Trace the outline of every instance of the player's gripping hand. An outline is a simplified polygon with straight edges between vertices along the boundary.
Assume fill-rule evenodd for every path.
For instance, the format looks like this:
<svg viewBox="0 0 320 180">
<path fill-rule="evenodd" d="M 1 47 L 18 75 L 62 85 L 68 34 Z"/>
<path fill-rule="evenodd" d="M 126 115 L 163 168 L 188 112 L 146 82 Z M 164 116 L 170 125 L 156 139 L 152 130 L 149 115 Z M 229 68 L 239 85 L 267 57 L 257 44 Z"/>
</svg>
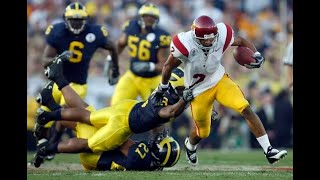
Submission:
<svg viewBox="0 0 320 180">
<path fill-rule="evenodd" d="M 110 85 L 114 85 L 118 83 L 120 74 L 119 72 L 119 68 L 117 67 L 113 67 L 111 68 L 112 70 L 111 75 L 108 79 L 108 81 Z"/>
<path fill-rule="evenodd" d="M 189 102 L 193 100 L 194 98 L 192 89 L 185 89 L 183 92 L 183 99 L 185 102 Z"/>
<path fill-rule="evenodd" d="M 151 62 L 133 62 L 132 65 L 132 70 L 135 72 L 140 73 L 149 72 L 153 72 L 155 69 L 155 63 Z"/>
<path fill-rule="evenodd" d="M 161 106 L 163 103 L 162 104 L 163 98 L 164 93 L 168 90 L 169 86 L 169 84 L 165 85 L 164 85 L 161 83 L 160 83 L 157 88 L 157 89 L 154 90 L 154 93 L 152 98 L 151 98 L 153 102 L 156 106 Z"/>
<path fill-rule="evenodd" d="M 258 52 L 255 52 L 253 56 L 253 57 L 256 61 L 257 62 L 252 62 L 249 64 L 248 64 L 243 65 L 249 69 L 258 68 L 260 68 L 262 64 L 263 64 L 265 60 L 263 56 Z"/>
</svg>

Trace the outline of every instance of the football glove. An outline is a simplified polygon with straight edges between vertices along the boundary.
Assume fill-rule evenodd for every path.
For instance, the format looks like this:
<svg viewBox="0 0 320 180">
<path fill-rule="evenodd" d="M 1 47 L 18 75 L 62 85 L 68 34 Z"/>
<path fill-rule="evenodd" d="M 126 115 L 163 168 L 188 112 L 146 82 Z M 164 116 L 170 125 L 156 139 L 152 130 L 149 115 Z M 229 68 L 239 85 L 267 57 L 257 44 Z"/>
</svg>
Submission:
<svg viewBox="0 0 320 180">
<path fill-rule="evenodd" d="M 118 82 L 120 73 L 119 72 L 119 68 L 117 67 L 113 67 L 111 68 L 112 70 L 111 76 L 109 76 L 108 81 L 110 85 L 114 85 L 118 83 L 116 82 Z"/>
<path fill-rule="evenodd" d="M 168 90 L 169 86 L 169 84 L 167 85 L 163 85 L 162 83 L 158 85 L 157 89 L 154 90 L 153 94 L 151 100 L 152 98 L 152 102 L 156 105 L 154 106 L 162 106 L 163 103 L 162 102 L 164 93 Z"/>
<path fill-rule="evenodd" d="M 259 52 L 255 52 L 253 56 L 253 57 L 256 61 L 257 62 L 252 62 L 249 64 L 245 64 L 244 66 L 249 69 L 257 68 L 261 68 L 259 67 L 264 63 L 265 59 L 264 58 Z"/>
<path fill-rule="evenodd" d="M 133 62 L 132 65 L 132 69 L 133 71 L 138 73 L 151 72 L 155 70 L 155 63 L 151 62 Z"/>
<path fill-rule="evenodd" d="M 183 99 L 185 102 L 189 102 L 194 99 L 194 98 L 193 94 L 192 89 L 185 89 L 183 92 Z"/>
<path fill-rule="evenodd" d="M 213 121 L 217 120 L 218 118 L 218 112 L 217 112 L 214 110 L 212 110 L 211 119 Z"/>
<path fill-rule="evenodd" d="M 103 74 L 108 78 L 108 82 L 110 85 L 114 85 L 118 83 L 120 73 L 119 72 L 119 67 L 112 62 L 112 59 L 110 55 L 109 54 L 106 58 L 106 63 L 104 67 Z"/>
</svg>

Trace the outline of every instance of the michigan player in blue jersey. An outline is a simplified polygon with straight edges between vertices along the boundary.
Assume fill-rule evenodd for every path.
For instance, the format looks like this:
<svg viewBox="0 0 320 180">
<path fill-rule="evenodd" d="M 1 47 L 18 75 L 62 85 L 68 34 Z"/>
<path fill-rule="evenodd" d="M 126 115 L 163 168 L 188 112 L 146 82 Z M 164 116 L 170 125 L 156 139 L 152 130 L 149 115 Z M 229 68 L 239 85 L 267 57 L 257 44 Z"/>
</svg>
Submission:
<svg viewBox="0 0 320 180">
<path fill-rule="evenodd" d="M 117 43 L 118 52 L 120 55 L 127 46 L 130 58 L 130 69 L 128 69 L 120 79 L 116 87 L 111 102 L 111 106 L 125 99 L 136 99 L 139 95 L 142 100 L 147 100 L 150 94 L 157 86 L 161 79 L 160 74 L 164 63 L 169 52 L 169 47 L 171 40 L 170 34 L 165 30 L 159 27 L 158 24 L 160 16 L 160 11 L 156 6 L 150 3 L 147 3 L 140 7 L 138 11 L 138 18 L 126 22 L 123 26 L 123 32 Z"/>
<path fill-rule="evenodd" d="M 89 65 L 91 58 L 98 48 L 101 48 L 109 51 L 113 62 L 112 73 L 110 84 L 115 84 L 119 75 L 118 58 L 115 44 L 108 38 L 108 32 L 105 26 L 86 23 L 88 16 L 84 6 L 78 2 L 74 2 L 67 6 L 64 15 L 64 22 L 54 24 L 49 26 L 45 32 L 47 45 L 44 52 L 44 57 L 45 65 L 51 63 L 52 58 L 66 51 L 72 52 L 72 55 L 67 62 L 63 63 L 64 73 L 64 77 L 70 82 L 70 86 L 79 94 L 81 98 L 84 98 L 87 92 L 87 81 Z M 63 97 L 56 86 L 54 86 L 53 94 L 54 100 L 60 104 L 65 104 Z"/>
<path fill-rule="evenodd" d="M 154 93 L 151 94 L 147 101 L 140 102 L 136 100 L 124 100 L 110 107 L 108 107 L 95 111 L 90 111 L 85 108 L 80 108 L 69 104 L 69 108 L 56 108 L 58 109 L 51 112 L 40 109 L 37 119 L 37 124 L 42 126 L 52 120 L 57 121 L 71 121 L 85 123 L 93 126 L 98 129 L 92 136 L 87 139 L 77 138 L 72 138 L 63 143 L 71 143 L 73 144 L 72 148 L 61 149 L 63 146 L 62 142 L 58 143 L 51 147 L 45 146 L 39 152 L 44 154 L 61 152 L 66 153 L 70 153 L 89 152 L 98 153 L 115 149 L 122 145 L 126 141 L 134 134 L 146 132 L 163 124 L 173 120 L 182 113 L 186 105 L 193 99 L 192 90 L 185 90 L 184 85 L 183 71 L 180 67 L 173 71 L 169 89 L 165 95 L 162 102 L 155 104 L 154 101 Z M 57 59 L 54 63 L 47 68 L 47 77 L 56 83 L 62 92 L 68 91 L 75 94 L 63 76 L 62 62 L 61 59 Z M 72 95 L 62 94 L 67 98 L 72 97 Z"/>
<path fill-rule="evenodd" d="M 48 66 L 52 61 L 52 57 L 56 57 L 66 51 L 70 51 L 73 55 L 63 64 L 64 72 L 64 77 L 70 82 L 70 86 L 77 92 L 81 98 L 85 98 L 87 91 L 87 83 L 89 64 L 92 57 L 98 48 L 101 48 L 109 51 L 112 61 L 112 66 L 110 69 L 109 85 L 113 85 L 117 83 L 119 76 L 118 57 L 115 44 L 108 38 L 108 32 L 105 26 L 86 23 L 88 16 L 84 5 L 78 2 L 73 2 L 67 6 L 63 15 L 64 22 L 53 24 L 48 26 L 45 32 L 47 44 L 44 51 L 44 67 Z M 61 105 L 65 104 L 65 100 L 57 86 L 53 85 L 53 96 L 56 102 L 57 102 Z M 48 123 L 45 128 L 49 128 L 53 123 Z M 42 138 L 39 135 L 37 139 Z M 47 109 L 45 106 L 41 108 Z"/>
<path fill-rule="evenodd" d="M 126 141 L 119 147 L 109 151 L 105 151 L 97 153 L 80 153 L 80 160 L 81 164 L 85 170 L 116 170 L 120 171 L 127 170 L 149 171 L 162 170 L 167 167 L 172 167 L 178 162 L 181 152 L 178 142 L 166 133 L 164 131 L 163 133 L 159 133 L 149 141 L 134 141 L 130 139 Z M 66 123 L 68 127 L 73 126 L 78 138 L 88 139 L 90 137 L 98 130 L 96 127 L 82 123 L 59 121 L 62 125 Z M 41 148 L 46 147 L 49 149 L 55 146 L 57 142 L 49 144 L 50 141 L 46 139 L 41 139 L 39 144 L 39 150 L 33 164 L 37 169 L 41 165 L 46 154 L 41 154 Z M 68 140 L 68 143 L 60 143 L 58 153 L 63 153 L 64 149 L 68 149 L 73 148 L 74 144 Z"/>
</svg>

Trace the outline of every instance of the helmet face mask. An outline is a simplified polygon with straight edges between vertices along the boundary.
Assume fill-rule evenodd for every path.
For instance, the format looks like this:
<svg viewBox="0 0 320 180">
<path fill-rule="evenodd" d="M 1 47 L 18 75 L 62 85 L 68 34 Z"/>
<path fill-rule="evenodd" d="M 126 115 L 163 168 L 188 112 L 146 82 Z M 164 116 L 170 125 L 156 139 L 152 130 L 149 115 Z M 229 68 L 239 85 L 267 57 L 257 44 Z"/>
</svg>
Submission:
<svg viewBox="0 0 320 180">
<path fill-rule="evenodd" d="M 142 6 L 141 7 L 138 12 L 139 18 L 139 23 L 140 25 L 143 29 L 148 28 L 146 29 L 151 28 L 153 29 L 158 24 L 160 16 L 160 12 L 158 8 L 153 4 L 152 3 L 148 3 Z"/>
<path fill-rule="evenodd" d="M 70 18 L 72 19 L 66 19 L 67 26 L 69 30 L 75 34 L 80 34 L 80 32 L 82 32 L 85 26 L 86 20 L 84 19 L 74 19 Z"/>
<path fill-rule="evenodd" d="M 84 29 L 86 21 L 88 17 L 88 15 L 85 8 L 82 4 L 78 2 L 74 2 L 67 6 L 64 15 L 64 19 L 67 27 L 72 33 L 76 34 L 80 34 Z"/>
<path fill-rule="evenodd" d="M 197 46 L 202 49 L 208 50 L 212 48 L 215 44 L 219 35 L 218 30 L 216 24 L 210 17 L 206 16 L 200 16 L 194 20 L 192 26 L 191 26 L 193 38 Z"/>
</svg>

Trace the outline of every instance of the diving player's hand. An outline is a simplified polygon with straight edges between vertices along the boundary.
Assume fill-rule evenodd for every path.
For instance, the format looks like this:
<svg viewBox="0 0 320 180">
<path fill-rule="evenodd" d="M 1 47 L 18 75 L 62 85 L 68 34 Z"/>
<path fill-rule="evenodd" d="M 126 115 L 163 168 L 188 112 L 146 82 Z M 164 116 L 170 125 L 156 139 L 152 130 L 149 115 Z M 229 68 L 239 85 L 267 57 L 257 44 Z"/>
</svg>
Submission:
<svg viewBox="0 0 320 180">
<path fill-rule="evenodd" d="M 114 68 L 113 66 L 111 75 L 108 79 L 108 81 L 110 85 L 114 85 L 118 83 L 119 78 L 120 74 L 119 72 L 119 68 L 115 67 Z"/>
<path fill-rule="evenodd" d="M 153 95 L 152 99 L 154 104 L 157 106 L 161 106 L 163 104 L 162 102 L 164 93 L 168 90 L 169 86 L 169 84 L 165 85 L 161 84 L 159 84 Z"/>
<path fill-rule="evenodd" d="M 183 99 L 185 102 L 189 102 L 194 99 L 194 98 L 193 94 L 192 89 L 185 89 L 183 92 Z"/>
<path fill-rule="evenodd" d="M 155 63 L 151 62 L 133 62 L 132 65 L 132 70 L 135 72 L 140 73 L 149 72 L 153 72 L 155 69 Z"/>
</svg>

